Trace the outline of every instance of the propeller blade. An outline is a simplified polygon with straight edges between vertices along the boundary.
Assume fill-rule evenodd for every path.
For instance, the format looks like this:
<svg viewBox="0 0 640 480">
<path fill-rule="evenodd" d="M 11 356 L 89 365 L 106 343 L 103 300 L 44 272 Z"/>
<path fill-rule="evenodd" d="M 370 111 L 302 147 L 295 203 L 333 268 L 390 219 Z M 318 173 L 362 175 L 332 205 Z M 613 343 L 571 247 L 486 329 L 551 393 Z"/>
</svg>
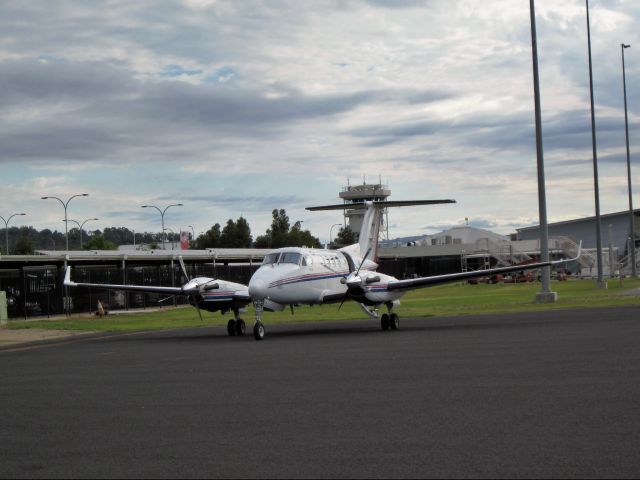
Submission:
<svg viewBox="0 0 640 480">
<path fill-rule="evenodd" d="M 179 256 L 178 259 L 184 275 L 187 280 L 187 282 L 191 280 L 191 279 L 188 274 L 182 256 Z"/>
<path fill-rule="evenodd" d="M 345 294 L 345 296 L 342 300 L 339 306 L 338 310 L 339 312 L 342 307 L 347 298 L 347 294 Z"/>
<path fill-rule="evenodd" d="M 371 251 L 371 248 L 369 248 L 365 254 L 355 274 L 355 276 L 359 276 L 359 272 L 362 267 L 364 263 Z"/>
</svg>

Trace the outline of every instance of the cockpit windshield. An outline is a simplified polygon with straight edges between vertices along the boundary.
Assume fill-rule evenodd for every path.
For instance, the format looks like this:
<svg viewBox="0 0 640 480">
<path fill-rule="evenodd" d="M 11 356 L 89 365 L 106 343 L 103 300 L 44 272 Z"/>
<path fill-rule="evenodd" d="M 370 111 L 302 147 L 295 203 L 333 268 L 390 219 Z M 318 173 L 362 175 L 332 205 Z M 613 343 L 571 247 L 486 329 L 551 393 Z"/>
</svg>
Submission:
<svg viewBox="0 0 640 480">
<path fill-rule="evenodd" d="M 262 265 L 268 265 L 277 263 L 280 253 L 278 252 L 274 252 L 276 253 L 270 253 L 265 256 Z"/>
<path fill-rule="evenodd" d="M 281 256 L 279 262 L 280 263 L 291 263 L 296 264 L 296 265 L 300 263 L 301 255 L 300 253 L 294 252 L 284 252 Z"/>
</svg>

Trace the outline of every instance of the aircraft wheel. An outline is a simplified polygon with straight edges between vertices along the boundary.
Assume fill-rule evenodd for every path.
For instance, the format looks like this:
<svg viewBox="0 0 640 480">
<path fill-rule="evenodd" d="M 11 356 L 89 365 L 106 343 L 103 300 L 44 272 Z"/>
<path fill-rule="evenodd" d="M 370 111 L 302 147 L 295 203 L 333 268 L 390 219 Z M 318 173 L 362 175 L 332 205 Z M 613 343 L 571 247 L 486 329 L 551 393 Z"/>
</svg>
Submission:
<svg viewBox="0 0 640 480">
<path fill-rule="evenodd" d="M 241 336 L 245 334 L 246 330 L 246 325 L 244 321 L 245 320 L 239 319 L 235 322 L 235 333 L 239 336 Z"/>
<path fill-rule="evenodd" d="M 397 314 L 393 313 L 390 316 L 389 323 L 390 321 L 390 328 L 393 330 L 397 330 L 399 327 L 399 317 Z"/>
<path fill-rule="evenodd" d="M 387 331 L 388 330 L 390 326 L 390 322 L 389 315 L 387 314 L 383 314 L 381 317 L 381 327 L 383 331 Z"/>
<path fill-rule="evenodd" d="M 256 322 L 253 328 L 253 330 L 254 338 L 259 341 L 264 339 L 265 333 L 264 324 L 263 326 L 262 322 L 258 321 L 259 322 Z"/>
<path fill-rule="evenodd" d="M 227 325 L 227 331 L 229 336 L 234 336 L 236 333 L 236 323 L 234 319 L 230 319 Z"/>
</svg>

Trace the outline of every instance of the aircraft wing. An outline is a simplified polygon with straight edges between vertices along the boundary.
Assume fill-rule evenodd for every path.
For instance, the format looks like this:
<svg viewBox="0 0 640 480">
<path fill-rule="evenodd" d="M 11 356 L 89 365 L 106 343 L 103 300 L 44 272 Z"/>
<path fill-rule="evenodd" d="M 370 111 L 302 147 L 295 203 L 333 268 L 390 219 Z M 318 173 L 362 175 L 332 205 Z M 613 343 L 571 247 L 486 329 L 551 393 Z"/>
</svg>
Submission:
<svg viewBox="0 0 640 480">
<path fill-rule="evenodd" d="M 580 256 L 580 247 L 577 256 L 573 258 L 546 262 L 542 262 L 483 270 L 456 273 L 411 279 L 391 281 L 387 285 L 387 290 L 409 290 L 474 278 L 489 276 L 494 275 L 542 268 L 549 266 L 558 265 L 577 260 Z"/>
<path fill-rule="evenodd" d="M 188 295 L 196 292 L 189 290 L 185 290 L 179 287 L 144 286 L 136 285 L 105 284 L 83 283 L 77 283 L 70 280 L 70 267 L 67 267 L 65 274 L 64 285 L 71 287 L 88 287 L 106 289 L 112 289 L 128 291 L 133 291 L 164 294 L 175 295 Z"/>
</svg>

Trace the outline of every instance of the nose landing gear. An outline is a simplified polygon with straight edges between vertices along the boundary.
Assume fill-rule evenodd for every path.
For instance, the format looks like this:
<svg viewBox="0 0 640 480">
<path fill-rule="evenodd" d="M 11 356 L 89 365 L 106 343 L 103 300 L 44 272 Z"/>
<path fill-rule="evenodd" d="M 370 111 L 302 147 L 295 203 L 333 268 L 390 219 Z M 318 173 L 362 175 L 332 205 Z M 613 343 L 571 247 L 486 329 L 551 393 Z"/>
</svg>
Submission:
<svg viewBox="0 0 640 480">
<path fill-rule="evenodd" d="M 255 316 L 255 321 L 253 329 L 254 338 L 258 341 L 263 340 L 265 335 L 265 329 L 263 324 L 261 321 L 261 315 L 263 311 L 264 305 L 264 300 L 254 300 Z"/>
</svg>

